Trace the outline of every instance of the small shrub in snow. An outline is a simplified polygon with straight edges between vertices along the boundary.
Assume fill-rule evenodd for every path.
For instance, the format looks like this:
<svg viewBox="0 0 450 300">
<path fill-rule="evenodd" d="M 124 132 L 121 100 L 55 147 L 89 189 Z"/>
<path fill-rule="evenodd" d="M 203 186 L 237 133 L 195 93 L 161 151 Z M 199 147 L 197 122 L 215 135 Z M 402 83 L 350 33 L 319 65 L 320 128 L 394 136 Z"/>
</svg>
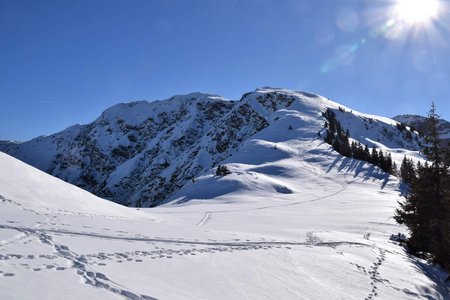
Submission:
<svg viewBox="0 0 450 300">
<path fill-rule="evenodd" d="M 130 142 L 136 143 L 137 142 L 137 138 L 135 136 L 131 134 L 130 133 L 127 137 Z"/>
<path fill-rule="evenodd" d="M 219 165 L 217 168 L 216 173 L 217 176 L 225 176 L 231 174 L 231 172 L 227 167 L 223 165 Z"/>
<path fill-rule="evenodd" d="M 390 236 L 390 240 L 401 243 L 406 243 L 407 241 L 407 239 L 405 235 L 401 233 L 396 233 L 398 234 L 393 234 Z"/>
</svg>

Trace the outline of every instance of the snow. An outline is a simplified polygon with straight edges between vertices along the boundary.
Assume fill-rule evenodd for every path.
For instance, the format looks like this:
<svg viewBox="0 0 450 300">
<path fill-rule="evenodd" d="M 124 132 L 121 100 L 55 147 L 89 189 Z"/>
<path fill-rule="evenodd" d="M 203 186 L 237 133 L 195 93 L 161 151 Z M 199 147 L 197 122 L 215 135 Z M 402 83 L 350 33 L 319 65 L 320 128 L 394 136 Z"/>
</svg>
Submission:
<svg viewBox="0 0 450 300">
<path fill-rule="evenodd" d="M 58 212 L 64 214 L 76 214 L 97 215 L 117 217 L 125 217 L 124 211 L 131 214 L 131 211 L 117 204 L 110 202 L 104 200 L 91 194 L 84 190 L 67 183 L 55 177 L 49 175 L 5 154 L 0 151 L 0 178 L 2 178 L 0 194 L 4 202 L 7 201 L 11 202 L 25 210 L 29 209 L 38 209 L 40 214 L 41 212 L 46 213 Z M 133 212 L 131 216 L 142 214 L 138 212 Z"/>
<path fill-rule="evenodd" d="M 399 196 L 396 178 L 386 178 L 379 171 L 363 163 L 358 163 L 359 176 L 354 170 L 354 162 L 339 157 L 322 145 L 323 156 L 313 160 L 313 153 L 306 153 L 303 161 L 286 158 L 257 166 L 237 163 L 227 164 L 234 173 L 220 178 L 208 173 L 192 184 L 199 193 L 224 189 L 223 193 L 182 202 L 176 200 L 157 208 L 139 210 L 123 207 L 101 199 L 24 164 L 5 154 L 0 155 L 1 174 L 0 187 L 0 288 L 5 299 L 150 299 L 378 299 L 449 299 L 450 286 L 444 283 L 446 274 L 407 254 L 403 248 L 389 240 L 389 234 L 406 231 L 392 220 L 392 214 Z M 281 193 L 270 187 L 291 184 L 292 194 Z M 377 174 L 382 180 L 375 179 L 370 173 Z M 334 167 L 329 168 L 332 161 L 337 160 Z M 236 188 L 237 183 L 248 190 Z M 370 232 L 370 239 L 364 238 Z"/>
<path fill-rule="evenodd" d="M 263 88 L 245 96 L 239 105 L 248 105 L 268 119 L 269 125 L 246 139 L 222 162 L 232 173 L 226 176 L 215 176 L 215 168 L 208 168 L 167 198 L 163 206 L 141 209 L 124 207 L 102 199 L 40 171 L 6 154 L 0 153 L 0 288 L 2 298 L 11 299 L 341 299 L 450 299 L 450 285 L 444 282 L 448 275 L 438 268 L 409 255 L 401 245 L 389 239 L 391 234 L 408 233 L 391 218 L 401 199 L 398 180 L 367 163 L 340 156 L 317 135 L 325 123 L 321 113 L 327 108 L 333 109 L 344 128 L 349 129 L 352 138 L 363 143 L 371 143 L 391 153 L 399 165 L 404 154 L 420 159 L 415 140 L 407 141 L 395 127 L 396 121 L 353 111 L 325 98 L 311 94 L 280 89 Z M 295 101 L 288 106 L 260 96 L 276 93 L 294 97 Z M 111 175 L 115 181 L 124 176 L 135 161 L 135 157 L 125 162 Z M 208 162 L 211 157 L 201 151 L 198 160 Z M 207 143 L 208 139 L 201 139 L 199 143 Z"/>
</svg>

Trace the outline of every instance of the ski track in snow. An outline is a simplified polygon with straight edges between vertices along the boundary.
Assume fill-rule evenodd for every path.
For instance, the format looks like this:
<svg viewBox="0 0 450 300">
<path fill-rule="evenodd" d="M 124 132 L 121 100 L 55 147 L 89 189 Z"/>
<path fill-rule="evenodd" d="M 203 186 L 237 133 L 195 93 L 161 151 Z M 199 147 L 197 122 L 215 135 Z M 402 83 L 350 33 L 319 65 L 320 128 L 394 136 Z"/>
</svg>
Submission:
<svg viewBox="0 0 450 300">
<path fill-rule="evenodd" d="M 201 221 L 196 225 L 199 226 L 204 226 L 209 220 L 211 216 L 211 213 L 210 212 L 206 212 L 204 216 Z"/>
<path fill-rule="evenodd" d="M 282 246 L 285 245 L 293 245 L 297 246 L 308 245 L 312 245 L 307 242 L 283 241 L 256 241 L 236 242 L 226 241 L 222 242 L 218 241 L 200 241 L 196 240 L 174 239 L 152 238 L 117 236 L 107 235 L 92 233 L 71 231 L 56 229 L 40 229 L 14 226 L 10 225 L 0 224 L 0 229 L 10 229 L 22 232 L 67 234 L 65 235 L 89 237 L 116 240 L 132 241 L 139 242 L 167 243 L 178 244 L 198 245 L 213 246 L 238 247 L 278 245 Z M 342 241 L 337 241 L 333 242 L 320 242 L 313 245 L 318 246 L 328 246 L 332 247 L 342 245 L 348 245 L 371 246 L 370 244 L 356 242 Z"/>
</svg>

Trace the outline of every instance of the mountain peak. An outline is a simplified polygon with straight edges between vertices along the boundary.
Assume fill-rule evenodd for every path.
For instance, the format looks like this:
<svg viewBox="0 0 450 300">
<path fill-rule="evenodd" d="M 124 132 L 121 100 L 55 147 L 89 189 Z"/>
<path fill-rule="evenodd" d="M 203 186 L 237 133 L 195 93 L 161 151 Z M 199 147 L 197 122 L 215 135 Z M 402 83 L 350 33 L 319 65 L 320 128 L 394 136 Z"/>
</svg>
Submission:
<svg viewBox="0 0 450 300">
<path fill-rule="evenodd" d="M 154 117 L 158 114 L 164 112 L 172 111 L 177 109 L 181 106 L 185 106 L 194 105 L 196 103 L 201 103 L 219 101 L 227 101 L 227 99 L 217 95 L 196 92 L 183 95 L 176 95 L 164 100 L 147 101 L 145 100 L 121 103 L 112 106 L 104 111 L 99 118 L 98 121 L 114 121 L 125 122 L 130 125 L 138 125 L 145 121 L 149 118 Z"/>
</svg>

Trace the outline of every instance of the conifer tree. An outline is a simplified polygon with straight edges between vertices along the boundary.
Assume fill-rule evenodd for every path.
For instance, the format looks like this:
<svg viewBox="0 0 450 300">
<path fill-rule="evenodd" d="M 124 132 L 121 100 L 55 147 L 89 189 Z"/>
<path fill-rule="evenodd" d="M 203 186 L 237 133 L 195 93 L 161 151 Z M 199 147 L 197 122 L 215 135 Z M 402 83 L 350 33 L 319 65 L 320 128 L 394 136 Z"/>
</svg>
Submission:
<svg viewBox="0 0 450 300">
<path fill-rule="evenodd" d="M 369 158 L 369 162 L 370 162 L 375 165 L 378 165 L 379 163 L 378 153 L 376 148 L 374 147 L 376 146 L 373 146 L 371 154 Z"/>
<path fill-rule="evenodd" d="M 439 133 L 438 122 L 439 121 L 434 102 L 428 115 L 427 127 L 428 126 L 426 141 L 423 151 L 430 163 L 426 162 L 423 166 L 419 163 L 415 173 L 412 162 L 405 157 L 402 164 L 401 173 L 402 178 L 410 185 L 411 191 L 406 197 L 406 202 L 400 203 L 400 207 L 396 212 L 395 219 L 401 224 L 405 224 L 408 228 L 411 234 L 408 243 L 412 250 L 419 254 L 423 254 L 428 257 L 433 261 L 450 270 L 450 177 L 448 165 L 445 159 L 448 155 L 447 151 L 443 148 Z"/>
<path fill-rule="evenodd" d="M 369 149 L 367 145 L 365 145 L 364 150 L 363 160 L 368 161 L 370 160 L 370 153 Z"/>
<path fill-rule="evenodd" d="M 402 181 L 408 184 L 412 184 L 413 182 L 416 178 L 416 171 L 414 166 L 414 162 L 410 159 L 408 159 L 405 155 L 400 168 L 400 177 Z"/>
<path fill-rule="evenodd" d="M 378 154 L 379 167 L 383 170 L 386 171 L 386 161 L 383 153 L 381 149 Z"/>
<path fill-rule="evenodd" d="M 395 174 L 393 166 L 392 156 L 389 152 L 386 158 L 386 166 L 387 172 L 391 174 Z"/>
</svg>

